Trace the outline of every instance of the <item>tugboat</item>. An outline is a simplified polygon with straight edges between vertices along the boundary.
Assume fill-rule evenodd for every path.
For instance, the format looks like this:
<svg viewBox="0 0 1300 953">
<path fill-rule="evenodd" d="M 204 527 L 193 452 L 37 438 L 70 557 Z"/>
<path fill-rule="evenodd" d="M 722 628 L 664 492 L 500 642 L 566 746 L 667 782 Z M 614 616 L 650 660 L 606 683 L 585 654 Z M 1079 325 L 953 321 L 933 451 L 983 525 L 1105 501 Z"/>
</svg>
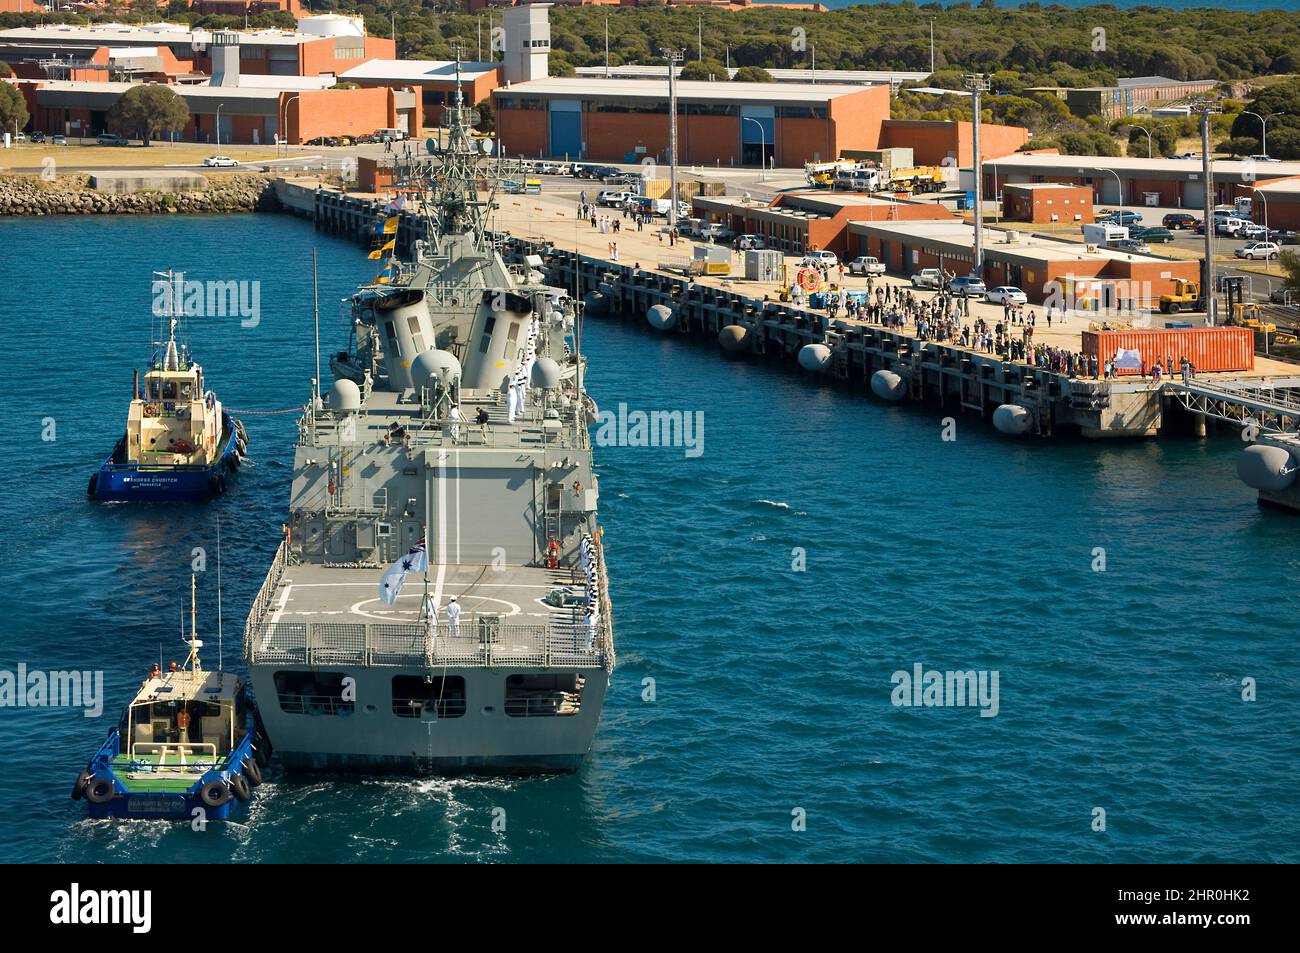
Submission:
<svg viewBox="0 0 1300 953">
<path fill-rule="evenodd" d="M 208 820 L 229 818 L 237 804 L 249 802 L 253 789 L 259 785 L 272 750 L 251 700 L 247 697 L 245 680 L 230 673 L 204 671 L 197 654 L 203 643 L 194 634 L 194 579 L 192 575 L 189 656 L 183 667 L 172 661 L 167 672 L 156 662 L 121 718 L 78 777 L 71 792 L 72 800 L 85 800 L 90 818 L 161 819 L 190 820 L 198 807 Z"/>
<path fill-rule="evenodd" d="M 168 323 L 168 340 L 158 343 L 142 388 L 136 371 L 126 430 L 97 473 L 91 476 L 87 491 L 91 498 L 107 501 L 199 501 L 224 492 L 246 456 L 247 436 L 242 423 L 226 412 L 212 390 L 205 391 L 202 367 L 191 359 L 188 347 L 178 346 L 176 339 L 177 310 L 169 306 L 163 316 Z M 176 276 L 169 272 L 163 275 L 174 289 Z"/>
</svg>

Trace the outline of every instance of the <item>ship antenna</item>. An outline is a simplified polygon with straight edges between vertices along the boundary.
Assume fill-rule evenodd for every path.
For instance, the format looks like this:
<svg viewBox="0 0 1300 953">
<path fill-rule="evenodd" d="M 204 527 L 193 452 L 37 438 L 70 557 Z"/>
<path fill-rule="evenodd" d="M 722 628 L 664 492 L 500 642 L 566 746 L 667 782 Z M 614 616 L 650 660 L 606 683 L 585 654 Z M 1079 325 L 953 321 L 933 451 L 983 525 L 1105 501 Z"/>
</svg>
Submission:
<svg viewBox="0 0 1300 953">
<path fill-rule="evenodd" d="M 317 406 L 320 400 L 321 390 L 320 350 L 319 327 L 319 309 L 317 263 L 317 251 L 314 246 L 312 251 L 313 271 L 313 301 L 315 340 L 315 364 L 316 368 L 315 391 L 312 408 L 313 419 L 315 418 Z"/>
<path fill-rule="evenodd" d="M 195 643 L 196 615 L 196 578 L 193 572 L 191 574 L 191 603 L 190 650 L 190 660 L 192 674 L 196 673 L 198 659 L 197 658 L 197 649 Z"/>
<path fill-rule="evenodd" d="M 220 517 L 218 513 L 217 520 L 217 605 L 218 627 L 218 670 L 219 676 L 223 675 L 223 638 L 222 615 L 222 590 L 221 567 L 221 532 Z"/>
</svg>

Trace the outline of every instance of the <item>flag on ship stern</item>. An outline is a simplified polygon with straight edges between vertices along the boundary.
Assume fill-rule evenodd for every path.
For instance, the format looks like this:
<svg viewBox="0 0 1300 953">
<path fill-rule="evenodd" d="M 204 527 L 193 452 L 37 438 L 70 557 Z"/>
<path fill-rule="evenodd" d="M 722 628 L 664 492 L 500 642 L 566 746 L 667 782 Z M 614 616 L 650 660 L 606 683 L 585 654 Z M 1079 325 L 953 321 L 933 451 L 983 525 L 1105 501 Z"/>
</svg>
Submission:
<svg viewBox="0 0 1300 953">
<path fill-rule="evenodd" d="M 391 606 L 399 594 L 408 572 L 427 572 L 428 564 L 425 540 L 422 536 L 407 554 L 392 564 L 381 577 L 380 598 L 386 605 Z"/>
</svg>

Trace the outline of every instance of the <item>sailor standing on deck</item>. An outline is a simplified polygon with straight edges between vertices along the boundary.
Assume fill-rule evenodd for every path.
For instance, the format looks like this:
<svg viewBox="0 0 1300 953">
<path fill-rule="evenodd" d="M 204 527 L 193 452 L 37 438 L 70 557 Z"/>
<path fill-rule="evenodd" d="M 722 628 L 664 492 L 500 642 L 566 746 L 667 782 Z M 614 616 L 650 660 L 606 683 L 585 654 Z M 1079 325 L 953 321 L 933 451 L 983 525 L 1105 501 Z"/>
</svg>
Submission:
<svg viewBox="0 0 1300 953">
<path fill-rule="evenodd" d="M 457 442 L 459 438 L 459 429 L 460 413 L 458 407 L 454 405 L 450 408 L 449 417 L 451 422 L 450 427 L 450 433 L 453 442 Z"/>
<path fill-rule="evenodd" d="M 449 637 L 454 638 L 458 637 L 459 633 L 459 620 L 461 613 L 461 608 L 458 603 L 455 596 L 452 596 L 446 608 L 449 630 Z"/>
</svg>

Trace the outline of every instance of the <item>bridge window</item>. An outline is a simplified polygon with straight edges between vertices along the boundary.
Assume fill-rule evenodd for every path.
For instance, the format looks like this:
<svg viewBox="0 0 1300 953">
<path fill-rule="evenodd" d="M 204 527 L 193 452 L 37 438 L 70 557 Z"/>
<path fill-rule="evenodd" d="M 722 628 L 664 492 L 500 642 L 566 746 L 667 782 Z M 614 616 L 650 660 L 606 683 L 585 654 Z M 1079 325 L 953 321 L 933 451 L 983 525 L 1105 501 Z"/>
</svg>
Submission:
<svg viewBox="0 0 1300 953">
<path fill-rule="evenodd" d="M 466 709 L 465 681 L 463 677 L 437 675 L 429 676 L 395 676 L 392 680 L 392 711 L 396 716 L 406 718 L 454 718 L 464 716 Z"/>
<path fill-rule="evenodd" d="M 509 676 L 506 681 L 505 704 L 505 715 L 512 717 L 569 716 L 579 714 L 585 679 L 576 673 L 547 674 L 517 674 Z"/>
<path fill-rule="evenodd" d="M 350 677 L 343 673 L 287 670 L 274 673 L 274 680 L 279 706 L 284 713 L 316 716 L 329 715 L 351 715 L 355 706 L 354 701 L 344 699 L 345 688 L 349 688 L 349 697 L 354 697 L 355 687 L 345 686 L 344 679 Z"/>
</svg>

